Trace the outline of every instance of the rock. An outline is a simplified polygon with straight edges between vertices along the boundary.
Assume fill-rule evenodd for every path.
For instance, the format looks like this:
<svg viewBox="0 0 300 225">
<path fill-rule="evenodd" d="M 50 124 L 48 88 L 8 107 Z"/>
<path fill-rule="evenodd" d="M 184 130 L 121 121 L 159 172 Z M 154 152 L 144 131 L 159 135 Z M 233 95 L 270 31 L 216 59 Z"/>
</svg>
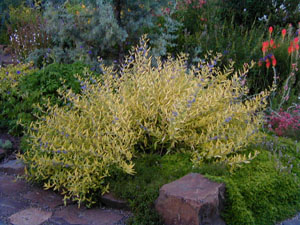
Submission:
<svg viewBox="0 0 300 225">
<path fill-rule="evenodd" d="M 75 205 L 71 205 L 66 207 L 59 211 L 56 211 L 52 219 L 53 220 L 60 221 L 58 220 L 63 220 L 70 224 L 79 224 L 100 225 L 111 225 L 118 224 L 125 217 L 123 214 L 118 211 L 114 210 L 109 210 L 100 208 L 88 209 L 83 208 L 77 209 L 79 208 Z"/>
<path fill-rule="evenodd" d="M 48 191 L 36 188 L 32 191 L 30 191 L 24 195 L 23 196 L 24 198 L 33 202 L 41 205 L 44 207 L 48 207 L 52 209 L 53 209 L 64 204 L 62 196 L 57 194 L 52 191 L 48 190 Z"/>
<path fill-rule="evenodd" d="M 7 173 L 8 174 L 23 175 L 24 173 L 24 165 L 21 161 L 17 160 L 11 160 L 5 163 L 0 165 L 0 171 L 3 172 Z"/>
<path fill-rule="evenodd" d="M 19 194 L 26 193 L 30 189 L 30 185 L 24 181 L 22 180 L 16 179 L 15 177 L 9 176 L 1 176 L 0 179 L 0 193 L 9 196 L 15 196 Z"/>
<path fill-rule="evenodd" d="M 9 216 L 16 212 L 20 211 L 20 210 L 25 208 L 29 205 L 24 201 L 18 201 L 14 200 L 9 197 L 3 197 L 3 195 L 0 199 L 0 217 L 3 216 Z"/>
<path fill-rule="evenodd" d="M 88 222 L 87 218 L 84 218 L 83 213 L 83 209 L 78 209 L 77 205 L 72 205 L 65 207 L 60 211 L 56 211 L 53 217 L 53 219 L 62 219 L 66 221 L 67 223 L 72 224 L 88 224 Z"/>
<path fill-rule="evenodd" d="M 129 209 L 129 208 L 126 201 L 122 199 L 117 198 L 113 193 L 107 193 L 102 196 L 101 195 L 100 201 L 107 206 L 112 208 L 121 209 Z"/>
<path fill-rule="evenodd" d="M 159 196 L 155 203 L 155 207 L 157 211 L 162 217 L 166 225 L 224 225 L 225 223 L 220 216 L 221 211 L 223 207 L 225 190 L 225 184 L 213 182 L 199 174 L 191 173 L 175 181 L 165 185 L 161 188 Z"/>
<path fill-rule="evenodd" d="M 15 225 L 39 225 L 43 223 L 49 219 L 52 215 L 52 212 L 44 211 L 40 210 L 42 209 L 33 208 L 29 208 L 14 214 L 13 215 L 9 217 L 10 222 Z"/>
<path fill-rule="evenodd" d="M 294 219 L 296 220 L 291 220 L 283 222 L 282 225 L 299 225 L 300 224 L 300 220 Z"/>
</svg>

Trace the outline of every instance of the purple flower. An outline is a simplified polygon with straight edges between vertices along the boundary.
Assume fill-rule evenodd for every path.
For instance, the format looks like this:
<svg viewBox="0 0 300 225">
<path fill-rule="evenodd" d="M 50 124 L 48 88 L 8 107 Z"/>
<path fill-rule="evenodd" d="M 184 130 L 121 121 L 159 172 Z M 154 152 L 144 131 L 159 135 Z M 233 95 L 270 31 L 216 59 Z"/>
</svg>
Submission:
<svg viewBox="0 0 300 225">
<path fill-rule="evenodd" d="M 81 86 L 82 91 L 83 90 L 86 90 L 87 89 L 86 85 L 85 85 Z"/>
<path fill-rule="evenodd" d="M 195 98 L 187 102 L 189 103 L 190 103 L 190 104 L 195 102 L 196 99 Z"/>
<path fill-rule="evenodd" d="M 139 126 L 146 131 L 148 131 L 148 130 L 145 126 L 141 125 Z"/>
<path fill-rule="evenodd" d="M 226 121 L 227 123 L 231 121 L 232 119 L 232 117 L 229 117 L 225 119 L 225 123 Z"/>
<path fill-rule="evenodd" d="M 18 69 L 17 74 L 21 74 L 21 70 L 20 72 Z"/>
<path fill-rule="evenodd" d="M 178 116 L 178 113 L 174 111 L 172 113 L 175 117 Z"/>
<path fill-rule="evenodd" d="M 212 140 L 216 140 L 220 137 L 216 136 L 212 138 L 209 139 Z"/>
</svg>

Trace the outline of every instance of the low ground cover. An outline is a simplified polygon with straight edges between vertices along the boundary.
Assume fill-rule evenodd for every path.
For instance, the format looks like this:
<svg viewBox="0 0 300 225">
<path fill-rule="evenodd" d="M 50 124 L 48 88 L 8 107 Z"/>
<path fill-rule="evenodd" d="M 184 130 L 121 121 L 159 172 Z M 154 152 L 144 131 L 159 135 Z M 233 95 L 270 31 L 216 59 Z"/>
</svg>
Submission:
<svg viewBox="0 0 300 225">
<path fill-rule="evenodd" d="M 262 141 L 248 147 L 249 151 L 253 151 L 253 149 L 259 149 L 260 155 L 249 164 L 245 165 L 232 174 L 224 165 L 220 164 L 219 165 L 206 163 L 197 168 L 193 168 L 190 162 L 192 156 L 187 153 L 178 153 L 161 157 L 157 155 L 143 155 L 134 160 L 136 172 L 136 176 L 129 176 L 125 174 L 120 174 L 112 176 L 111 185 L 111 189 L 121 197 L 127 199 L 135 215 L 130 224 L 163 224 L 154 209 L 154 202 L 158 196 L 159 189 L 162 185 L 178 179 L 190 172 L 198 172 L 215 181 L 226 183 L 226 205 L 222 216 L 225 220 L 226 224 L 231 225 L 245 224 L 266 225 L 273 224 L 286 218 L 294 215 L 300 208 L 300 192 L 299 185 L 300 165 L 299 144 L 285 138 L 278 138 L 267 134 Z"/>
</svg>

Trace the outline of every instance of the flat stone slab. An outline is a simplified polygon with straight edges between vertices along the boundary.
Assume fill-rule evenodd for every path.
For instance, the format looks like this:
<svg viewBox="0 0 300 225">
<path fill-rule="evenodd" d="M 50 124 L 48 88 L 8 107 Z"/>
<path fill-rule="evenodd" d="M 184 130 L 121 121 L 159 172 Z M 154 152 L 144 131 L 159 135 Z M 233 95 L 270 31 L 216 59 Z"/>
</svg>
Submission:
<svg viewBox="0 0 300 225">
<path fill-rule="evenodd" d="M 42 209 L 34 208 L 29 208 L 12 215 L 12 216 L 9 217 L 10 222 L 14 225 L 39 225 L 43 223 L 49 219 L 52 215 L 52 212 L 44 211 L 40 210 Z"/>
<path fill-rule="evenodd" d="M 97 225 L 112 225 L 116 224 L 122 220 L 125 216 L 121 214 L 121 213 L 117 211 L 98 208 L 92 209 L 88 209 L 82 208 L 78 209 L 77 205 L 72 205 L 64 208 L 60 211 L 56 211 L 53 217 L 53 219 L 57 220 L 62 219 L 71 224 L 76 224 Z"/>
<path fill-rule="evenodd" d="M 31 201 L 35 203 L 37 203 L 45 207 L 49 207 L 53 209 L 57 207 L 58 206 L 64 205 L 63 198 L 61 195 L 59 195 L 52 191 L 44 190 L 36 188 L 34 188 L 34 190 L 27 193 L 23 195 L 24 198 Z"/>
<path fill-rule="evenodd" d="M 9 216 L 16 212 L 21 210 L 28 206 L 28 204 L 24 202 L 17 201 L 10 198 L 6 198 L 2 196 L 0 199 L 0 216 Z"/>
<path fill-rule="evenodd" d="M 0 193 L 10 196 L 15 196 L 21 193 L 27 192 L 30 188 L 30 185 L 24 181 L 23 180 L 19 180 L 14 177 L 10 176 L 2 176 L 4 177 L 0 177 Z"/>
<path fill-rule="evenodd" d="M 224 225 L 225 223 L 220 217 L 220 211 L 222 210 L 223 206 L 225 190 L 225 184 L 213 182 L 209 180 L 200 174 L 191 173 L 175 181 L 165 185 L 160 190 L 160 194 L 155 203 L 155 208 L 162 217 L 166 225 L 198 225 L 202 224 L 219 225 Z"/>
<path fill-rule="evenodd" d="M 21 161 L 17 160 L 11 160 L 7 162 L 0 165 L 0 171 L 12 175 L 12 174 L 17 175 L 23 175 L 24 173 L 24 165 Z"/>
<path fill-rule="evenodd" d="M 127 202 L 125 200 L 118 198 L 112 193 L 107 193 L 102 196 L 101 195 L 100 201 L 105 205 L 112 208 L 119 209 L 129 209 Z"/>
<path fill-rule="evenodd" d="M 281 224 L 283 225 L 300 225 L 300 220 L 289 220 L 291 221 L 286 221 Z"/>
</svg>

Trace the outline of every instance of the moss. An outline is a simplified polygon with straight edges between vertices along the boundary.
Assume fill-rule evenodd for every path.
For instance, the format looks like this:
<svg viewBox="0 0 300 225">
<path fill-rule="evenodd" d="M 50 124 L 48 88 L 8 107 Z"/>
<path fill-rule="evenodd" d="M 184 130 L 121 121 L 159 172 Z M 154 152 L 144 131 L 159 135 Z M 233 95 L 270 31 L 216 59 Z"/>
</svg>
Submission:
<svg viewBox="0 0 300 225">
<path fill-rule="evenodd" d="M 166 155 L 162 157 L 157 155 L 144 155 L 135 160 L 135 168 L 137 173 L 135 176 L 121 175 L 112 177 L 111 188 L 117 195 L 128 200 L 135 217 L 129 222 L 132 224 L 160 224 L 161 222 L 159 217 L 154 210 L 154 202 L 158 196 L 160 187 L 185 175 L 190 172 L 198 172 L 215 181 L 226 183 L 226 202 L 223 217 L 228 225 L 269 225 L 293 215 L 300 209 L 299 169 L 296 165 L 291 171 L 278 168 L 278 161 L 283 169 L 287 162 L 285 155 L 294 156 L 295 158 L 292 163 L 299 164 L 299 155 L 297 151 L 298 144 L 285 138 L 276 138 L 269 136 L 258 145 L 249 147 L 249 153 L 255 149 L 260 149 L 260 155 L 250 163 L 245 165 L 241 168 L 236 170 L 231 174 L 226 167 L 221 164 L 204 164 L 199 168 L 193 168 L 190 159 L 190 155 L 185 153 L 179 153 L 172 155 Z M 274 148 L 278 148 L 276 153 L 266 145 L 272 146 L 272 142 Z M 282 149 L 282 156 L 278 155 L 279 148 Z"/>
</svg>

